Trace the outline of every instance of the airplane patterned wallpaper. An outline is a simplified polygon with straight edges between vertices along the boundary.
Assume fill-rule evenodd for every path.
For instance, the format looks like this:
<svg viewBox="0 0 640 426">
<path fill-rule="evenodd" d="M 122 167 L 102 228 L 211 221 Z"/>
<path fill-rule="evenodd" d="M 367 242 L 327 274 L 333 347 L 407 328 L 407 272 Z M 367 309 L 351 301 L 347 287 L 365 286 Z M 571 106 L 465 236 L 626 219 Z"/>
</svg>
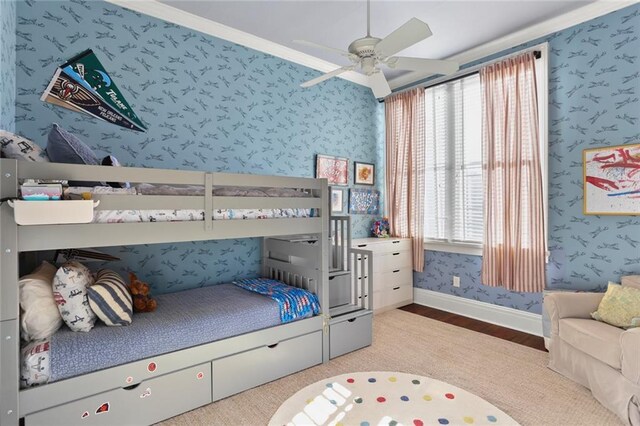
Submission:
<svg viewBox="0 0 640 426">
<path fill-rule="evenodd" d="M 78 0 L 37 2 L 28 0 L 19 3 L 17 10 L 17 72 L 16 131 L 44 146 L 51 123 L 55 121 L 87 142 L 100 158 L 112 153 L 125 165 L 151 167 L 314 177 L 315 153 L 349 157 L 351 183 L 354 160 L 375 163 L 377 167 L 377 182 L 382 183 L 383 110 L 367 88 L 339 79 L 305 90 L 298 84 L 318 75 L 316 71 L 185 28 L 133 12 L 105 2 Z M 127 260 L 118 263 L 120 270 L 135 270 L 141 279 L 148 280 L 157 293 L 228 281 L 234 277 L 256 275 L 259 262 L 260 248 L 258 239 L 238 240 L 113 248 L 113 253 Z M 60 63 L 87 48 L 92 48 L 142 120 L 148 124 L 148 133 L 140 134 L 41 102 L 39 98 Z M 373 216 L 353 215 L 354 236 L 366 237 Z"/>
<path fill-rule="evenodd" d="M 15 106 L 15 54 L 16 24 L 16 3 L 11 0 L 0 0 L 0 39 L 2 42 L 0 44 L 0 128 L 12 131 L 14 128 Z"/>
<path fill-rule="evenodd" d="M 498 56 L 548 41 L 550 50 L 549 77 L 549 246 L 551 257 L 547 270 L 547 287 L 604 291 L 609 280 L 618 282 L 621 275 L 640 274 L 640 218 L 632 216 L 584 216 L 582 212 L 583 192 L 582 149 L 640 142 L 640 5 L 634 5 L 618 11 L 550 35 L 494 56 Z M 518 293 L 480 285 L 481 257 L 474 256 L 427 251 L 425 273 L 415 275 L 414 286 L 536 313 L 541 313 L 542 294 L 537 293 Z M 461 288 L 453 288 L 452 275 L 460 275 Z"/>
</svg>

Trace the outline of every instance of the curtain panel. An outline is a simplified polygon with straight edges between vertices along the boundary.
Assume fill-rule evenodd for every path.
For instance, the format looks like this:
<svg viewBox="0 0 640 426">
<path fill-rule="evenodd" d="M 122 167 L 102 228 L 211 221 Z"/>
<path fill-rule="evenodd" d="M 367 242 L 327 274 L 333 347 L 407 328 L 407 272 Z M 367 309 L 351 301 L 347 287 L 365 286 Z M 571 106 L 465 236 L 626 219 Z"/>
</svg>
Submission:
<svg viewBox="0 0 640 426">
<path fill-rule="evenodd" d="M 484 161 L 484 239 L 481 280 L 484 285 L 500 286 L 510 290 L 524 292 L 541 292 L 545 286 L 545 261 L 546 249 L 542 173 L 541 169 L 535 60 L 534 53 L 530 52 L 487 66 L 481 70 Z"/>
<path fill-rule="evenodd" d="M 425 181 L 425 96 L 424 89 L 419 88 L 387 97 L 385 103 L 386 145 L 386 193 L 391 236 L 411 238 L 413 249 L 413 270 L 420 272 L 424 270 L 424 203 Z"/>
</svg>

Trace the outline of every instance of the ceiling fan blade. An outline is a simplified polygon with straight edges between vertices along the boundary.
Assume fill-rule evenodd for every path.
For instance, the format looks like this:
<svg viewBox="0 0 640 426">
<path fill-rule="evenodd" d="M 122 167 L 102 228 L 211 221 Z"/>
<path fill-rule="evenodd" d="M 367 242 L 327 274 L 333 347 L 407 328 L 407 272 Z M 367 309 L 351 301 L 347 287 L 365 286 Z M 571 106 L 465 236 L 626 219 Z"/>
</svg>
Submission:
<svg viewBox="0 0 640 426">
<path fill-rule="evenodd" d="M 427 38 L 432 35 L 432 33 L 428 25 L 416 18 L 412 18 L 400 27 L 386 37 L 377 44 L 374 49 L 376 53 L 383 57 L 387 57 L 392 56 L 404 49 Z"/>
<path fill-rule="evenodd" d="M 326 80 L 333 77 L 348 71 L 351 71 L 356 67 L 352 66 L 347 66 L 345 67 L 339 68 L 335 70 L 303 83 L 299 86 L 306 88 L 313 86 Z"/>
<path fill-rule="evenodd" d="M 377 72 L 372 73 L 369 77 L 369 84 L 376 98 L 383 98 L 392 93 L 386 78 L 381 70 L 377 70 Z"/>
<path fill-rule="evenodd" d="M 434 74 L 440 74 L 447 75 L 455 73 L 459 69 L 459 65 L 454 61 L 421 58 L 405 57 L 393 57 L 386 61 L 386 63 L 389 67 L 402 70 L 421 71 L 428 71 Z"/>
<path fill-rule="evenodd" d="M 339 54 L 343 56 L 347 56 L 348 58 L 352 54 L 348 52 L 343 50 L 323 45 L 317 43 L 304 40 L 293 40 L 293 42 L 302 45 L 315 48 L 324 50 Z"/>
</svg>

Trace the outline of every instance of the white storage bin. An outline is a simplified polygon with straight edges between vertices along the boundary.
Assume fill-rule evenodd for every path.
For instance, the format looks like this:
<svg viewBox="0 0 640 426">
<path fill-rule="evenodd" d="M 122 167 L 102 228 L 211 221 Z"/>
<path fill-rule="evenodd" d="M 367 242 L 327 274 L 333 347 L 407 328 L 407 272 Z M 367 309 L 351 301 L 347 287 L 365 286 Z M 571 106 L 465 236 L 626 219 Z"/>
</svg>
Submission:
<svg viewBox="0 0 640 426">
<path fill-rule="evenodd" d="M 19 225 L 39 225 L 62 224 L 69 224 L 90 223 L 93 219 L 94 208 L 98 206 L 99 201 L 87 200 L 40 201 L 33 201 L 16 200 L 9 201 L 9 205 L 14 208 L 14 214 L 15 222 Z"/>
</svg>

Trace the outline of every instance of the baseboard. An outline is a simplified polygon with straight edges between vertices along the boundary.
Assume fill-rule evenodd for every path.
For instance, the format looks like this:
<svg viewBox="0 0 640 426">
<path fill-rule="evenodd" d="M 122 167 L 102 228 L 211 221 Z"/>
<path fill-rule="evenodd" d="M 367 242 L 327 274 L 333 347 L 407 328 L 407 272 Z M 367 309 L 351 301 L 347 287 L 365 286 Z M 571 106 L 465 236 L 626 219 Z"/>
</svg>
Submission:
<svg viewBox="0 0 640 426">
<path fill-rule="evenodd" d="M 464 298 L 419 288 L 414 288 L 414 303 L 434 308 L 505 327 L 538 336 L 542 336 L 542 319 L 541 315 L 479 301 Z"/>
</svg>

